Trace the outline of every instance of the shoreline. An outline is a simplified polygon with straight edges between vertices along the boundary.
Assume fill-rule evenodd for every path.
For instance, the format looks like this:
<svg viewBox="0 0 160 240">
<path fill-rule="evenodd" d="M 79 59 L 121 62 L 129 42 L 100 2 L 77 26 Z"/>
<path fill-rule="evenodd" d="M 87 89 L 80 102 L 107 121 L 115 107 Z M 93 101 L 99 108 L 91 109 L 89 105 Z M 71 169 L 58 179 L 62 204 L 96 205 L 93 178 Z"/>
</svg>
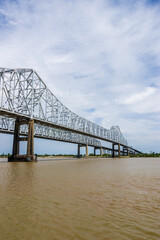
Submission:
<svg viewBox="0 0 160 240">
<path fill-rule="evenodd" d="M 110 157 L 91 156 L 78 158 L 76 157 L 70 156 L 72 157 L 66 156 L 48 156 L 46 157 L 39 157 L 37 158 L 37 162 L 46 161 L 53 161 L 60 160 L 58 161 L 65 160 L 75 160 L 73 161 L 79 160 L 83 161 L 84 160 L 97 160 L 95 159 L 104 160 L 114 160 L 112 161 L 119 159 L 119 160 L 124 159 L 138 159 L 136 158 L 143 159 L 160 159 L 160 157 L 137 157 L 123 156 L 119 158 L 119 157 L 112 158 Z M 0 163 L 4 163 L 8 162 L 8 158 L 4 157 L 0 157 Z"/>
</svg>

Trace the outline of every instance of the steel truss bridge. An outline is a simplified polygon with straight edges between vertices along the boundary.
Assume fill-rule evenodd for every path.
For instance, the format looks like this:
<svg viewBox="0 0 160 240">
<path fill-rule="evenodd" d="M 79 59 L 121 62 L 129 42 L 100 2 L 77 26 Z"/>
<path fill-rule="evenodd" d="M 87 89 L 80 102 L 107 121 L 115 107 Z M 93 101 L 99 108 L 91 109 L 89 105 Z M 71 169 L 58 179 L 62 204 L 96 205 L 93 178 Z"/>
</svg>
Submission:
<svg viewBox="0 0 160 240">
<path fill-rule="evenodd" d="M 109 130 L 94 123 L 74 113 L 61 103 L 47 87 L 37 73 L 37 72 L 32 69 L 18 69 L 0 68 L 0 132 L 3 133 L 14 134 L 12 161 L 19 157 L 19 141 L 27 141 L 27 152 L 26 157 L 30 156 L 30 159 L 33 159 L 34 151 L 34 137 L 73 143 L 78 144 L 78 155 L 80 155 L 80 146 L 86 146 L 86 154 L 88 154 L 88 146 L 92 146 L 95 150 L 100 149 L 102 155 L 102 149 L 106 149 L 112 151 L 113 158 L 116 151 L 120 157 L 120 153 L 127 154 L 130 152 L 138 153 L 140 151 L 128 146 L 127 141 L 122 134 L 118 126 L 112 126 Z M 112 143 L 112 148 L 109 148 L 102 146 L 100 140 L 103 140 Z M 116 144 L 118 148 L 115 148 Z"/>
</svg>

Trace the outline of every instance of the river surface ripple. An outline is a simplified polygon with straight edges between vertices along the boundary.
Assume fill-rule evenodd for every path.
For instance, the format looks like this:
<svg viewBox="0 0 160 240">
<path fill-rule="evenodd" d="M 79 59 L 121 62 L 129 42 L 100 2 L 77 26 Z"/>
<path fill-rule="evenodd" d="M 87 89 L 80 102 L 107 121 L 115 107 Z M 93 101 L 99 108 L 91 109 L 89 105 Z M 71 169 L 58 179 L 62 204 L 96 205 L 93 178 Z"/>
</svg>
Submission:
<svg viewBox="0 0 160 240">
<path fill-rule="evenodd" d="M 65 240 L 80 239 L 99 240 L 104 239 L 123 240 L 160 240 L 160 158 L 126 158 L 124 159 L 76 159 L 44 161 L 39 161 L 36 163 L 16 163 L 0 162 L 0 239 L 5 240 L 53 240 Z"/>
</svg>

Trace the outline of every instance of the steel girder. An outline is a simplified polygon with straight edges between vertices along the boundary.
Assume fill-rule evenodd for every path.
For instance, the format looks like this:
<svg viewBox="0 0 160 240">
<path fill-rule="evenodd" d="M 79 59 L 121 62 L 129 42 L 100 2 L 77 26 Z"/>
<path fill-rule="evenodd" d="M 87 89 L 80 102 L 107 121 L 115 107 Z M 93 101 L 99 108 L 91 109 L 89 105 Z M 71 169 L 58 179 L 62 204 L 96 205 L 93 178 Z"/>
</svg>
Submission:
<svg viewBox="0 0 160 240">
<path fill-rule="evenodd" d="M 127 140 L 123 136 L 118 126 L 111 127 L 109 130 L 98 125 L 74 113 L 61 103 L 48 88 L 36 72 L 32 69 L 12 69 L 0 68 L 0 110 L 4 110 L 11 113 L 15 113 L 23 115 L 36 120 L 41 120 L 45 121 L 49 123 L 53 123 L 60 127 L 68 128 L 72 130 L 76 130 L 86 134 L 86 133 L 91 134 L 98 138 L 99 137 L 122 144 L 127 146 Z"/>
<path fill-rule="evenodd" d="M 101 146 L 101 142 L 94 138 L 86 136 L 69 131 L 65 131 L 60 129 L 56 129 L 52 127 L 45 126 L 40 124 L 35 124 L 34 127 L 34 136 L 38 138 L 42 138 L 60 141 L 68 142 L 72 143 L 83 144 L 95 147 L 99 147 Z M 7 133 L 12 134 L 14 133 L 15 125 L 15 119 L 4 117 L 0 116 L 0 132 L 3 133 Z M 20 126 L 20 135 L 28 135 L 28 125 L 26 124 L 24 124 Z"/>
</svg>

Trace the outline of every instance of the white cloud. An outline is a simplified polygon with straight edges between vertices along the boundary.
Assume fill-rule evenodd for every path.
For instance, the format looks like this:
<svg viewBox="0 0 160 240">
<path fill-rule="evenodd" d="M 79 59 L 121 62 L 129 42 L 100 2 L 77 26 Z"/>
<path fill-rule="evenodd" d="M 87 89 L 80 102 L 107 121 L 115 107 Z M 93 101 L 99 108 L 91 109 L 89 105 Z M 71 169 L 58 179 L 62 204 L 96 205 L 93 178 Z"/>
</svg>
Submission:
<svg viewBox="0 0 160 240">
<path fill-rule="evenodd" d="M 115 100 L 115 102 L 123 104 L 132 104 L 139 103 L 152 95 L 157 91 L 157 88 L 153 87 L 147 87 L 144 91 L 137 93 L 132 94 L 126 98 L 122 99 L 119 99 Z"/>
<path fill-rule="evenodd" d="M 3 5 L 0 5 L 0 14 L 4 15 L 1 22 L 0 27 L 1 36 L 0 41 L 0 66 L 13 67 L 31 67 L 35 69 L 53 92 L 53 93 L 73 111 L 93 121 L 101 121 L 102 125 L 108 128 L 112 125 L 120 125 L 122 132 L 129 133 L 131 128 L 133 127 L 131 123 L 138 115 L 144 123 L 150 124 L 154 123 L 154 119 L 148 122 L 148 115 L 155 113 L 159 116 L 160 109 L 159 105 L 160 97 L 159 91 L 160 87 L 159 79 L 160 67 L 160 5 L 147 5 L 145 1 L 120 1 L 118 6 L 111 1 L 99 0 L 100 1 L 78 0 L 69 1 L 61 0 L 59 1 L 39 0 L 37 4 L 37 0 L 23 1 L 5 1 Z M 134 132 L 127 135 L 128 143 L 133 138 Z M 97 109 L 92 113 L 88 113 L 84 110 L 93 108 Z M 152 130 L 147 128 L 147 134 L 152 136 Z M 138 132 L 140 137 L 143 133 L 140 127 Z M 154 146 L 154 139 L 148 144 Z M 150 87 L 152 83 L 158 87 Z M 134 139 L 132 145 L 137 144 Z"/>
</svg>

